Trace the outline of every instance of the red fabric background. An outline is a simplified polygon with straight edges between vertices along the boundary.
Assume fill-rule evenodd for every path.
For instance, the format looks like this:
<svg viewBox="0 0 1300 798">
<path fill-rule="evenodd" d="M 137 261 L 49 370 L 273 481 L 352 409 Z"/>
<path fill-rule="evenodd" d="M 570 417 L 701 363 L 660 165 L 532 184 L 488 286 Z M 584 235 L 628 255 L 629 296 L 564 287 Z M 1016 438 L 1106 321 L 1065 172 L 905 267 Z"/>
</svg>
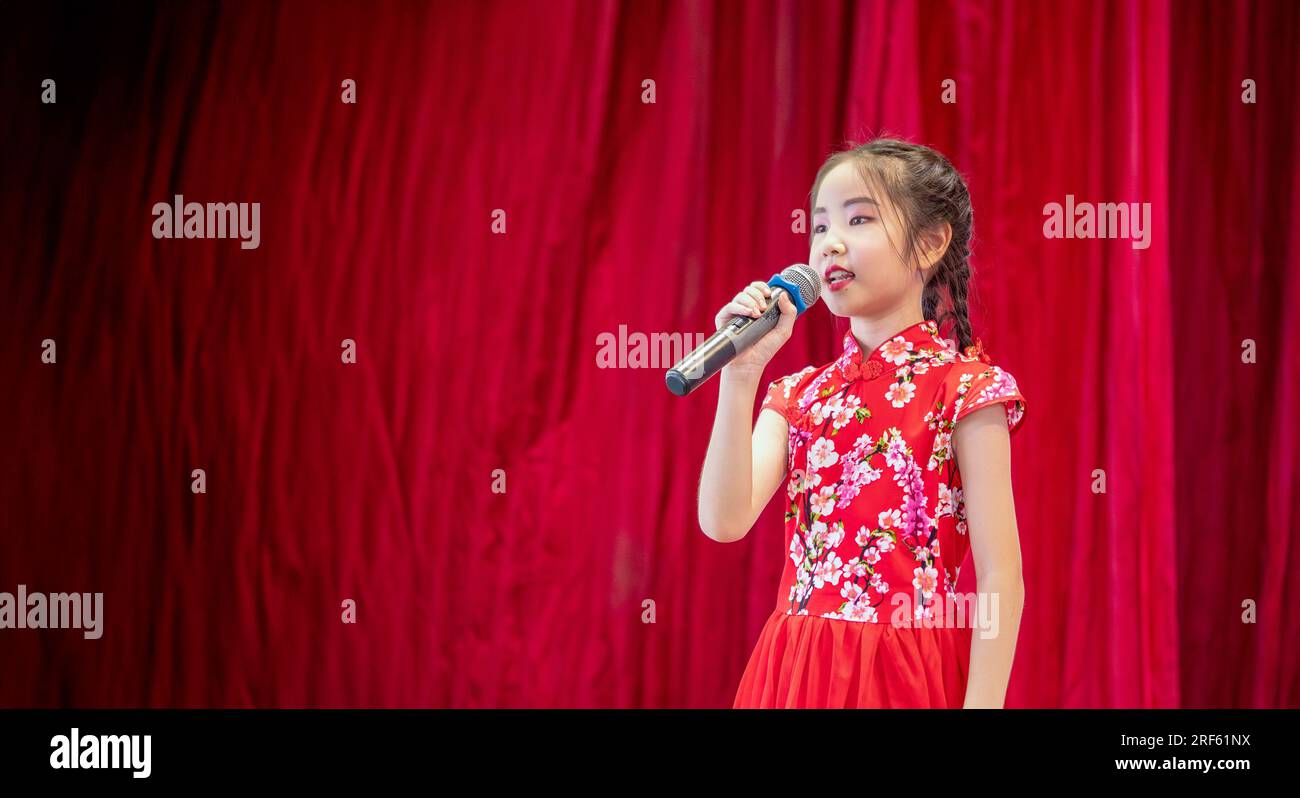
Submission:
<svg viewBox="0 0 1300 798">
<path fill-rule="evenodd" d="M 1297 87 L 1300 11 L 1284 3 L 1066 2 L 634 2 L 171 5 L 133 15 L 3 7 L 0 296 L 1 590 L 104 591 L 104 637 L 93 642 L 72 631 L 0 630 L 0 704 L 8 706 L 729 706 L 784 562 L 777 502 L 741 544 L 713 544 L 695 526 L 695 491 L 714 411 L 716 382 L 683 400 L 666 392 L 662 368 L 598 369 L 595 356 L 601 332 L 711 332 L 713 314 L 742 284 L 807 258 L 806 235 L 790 230 L 820 162 L 839 141 L 885 131 L 938 147 L 968 176 L 976 211 L 974 331 L 1020 384 L 1031 406 L 1012 453 L 1027 595 L 1008 707 L 1300 706 L 1299 634 L 1286 583 L 1300 564 L 1297 463 Z M 153 240 L 150 207 L 178 192 L 191 201 L 261 201 L 261 248 L 245 251 L 235 241 Z M 1146 251 L 1121 240 L 1045 240 L 1042 207 L 1069 194 L 1084 202 L 1152 202 L 1155 234 Z M 844 326 L 816 306 L 771 366 L 770 379 L 832 358 Z M 208 494 L 190 495 L 190 469 L 207 469 Z M 57 79 L 58 104 L 39 104 L 44 77 Z M 340 363 L 341 339 L 357 340 L 359 363 Z M 41 339 L 57 340 L 58 364 L 40 363 Z M 340 103 L 342 79 L 357 80 L 358 104 Z M 1240 362 L 1242 338 L 1258 342 L 1258 364 Z M 344 598 L 357 600 L 358 624 L 339 622 Z M 943 79 L 957 80 L 958 103 L 939 102 Z M 1242 79 L 1258 81 L 1258 103 L 1241 103 Z M 492 210 L 507 211 L 507 234 L 491 233 Z M 1091 493 L 1094 468 L 1106 469 L 1108 493 Z M 1258 602 L 1258 623 L 1240 622 L 1245 599 Z M 642 80 L 656 80 L 656 103 L 642 104 Z M 495 468 L 507 471 L 506 494 L 491 492 Z"/>
</svg>

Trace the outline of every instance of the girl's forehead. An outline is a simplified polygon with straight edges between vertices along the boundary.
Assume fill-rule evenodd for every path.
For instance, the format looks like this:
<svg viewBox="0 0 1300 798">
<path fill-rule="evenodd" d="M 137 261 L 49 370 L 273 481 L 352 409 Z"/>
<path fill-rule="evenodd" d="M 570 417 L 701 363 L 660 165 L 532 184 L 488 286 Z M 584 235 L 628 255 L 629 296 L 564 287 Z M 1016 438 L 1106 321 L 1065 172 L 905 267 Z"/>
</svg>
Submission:
<svg viewBox="0 0 1300 798">
<path fill-rule="evenodd" d="M 888 213 L 889 200 L 882 190 L 872 187 L 863 177 L 857 164 L 852 161 L 845 161 L 832 168 L 825 176 L 819 186 L 813 205 L 816 212 L 841 209 L 842 204 L 850 198 L 867 197 L 873 199 L 882 213 Z"/>
<path fill-rule="evenodd" d="M 829 188 L 833 190 L 850 191 L 856 189 L 866 189 L 867 185 L 862 176 L 859 166 L 853 161 L 844 161 L 832 169 L 826 176 L 822 185 L 823 189 Z"/>
</svg>

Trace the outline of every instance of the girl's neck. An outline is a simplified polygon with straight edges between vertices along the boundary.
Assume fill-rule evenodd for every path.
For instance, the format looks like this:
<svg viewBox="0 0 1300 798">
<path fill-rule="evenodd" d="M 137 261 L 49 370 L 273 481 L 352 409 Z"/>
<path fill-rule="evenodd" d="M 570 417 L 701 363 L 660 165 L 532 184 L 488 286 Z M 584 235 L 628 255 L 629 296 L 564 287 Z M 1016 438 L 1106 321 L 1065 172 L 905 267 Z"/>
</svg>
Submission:
<svg viewBox="0 0 1300 798">
<path fill-rule="evenodd" d="M 901 307 L 881 317 L 851 316 L 851 330 L 862 352 L 867 355 L 873 352 L 890 337 L 925 320 L 919 307 Z"/>
</svg>

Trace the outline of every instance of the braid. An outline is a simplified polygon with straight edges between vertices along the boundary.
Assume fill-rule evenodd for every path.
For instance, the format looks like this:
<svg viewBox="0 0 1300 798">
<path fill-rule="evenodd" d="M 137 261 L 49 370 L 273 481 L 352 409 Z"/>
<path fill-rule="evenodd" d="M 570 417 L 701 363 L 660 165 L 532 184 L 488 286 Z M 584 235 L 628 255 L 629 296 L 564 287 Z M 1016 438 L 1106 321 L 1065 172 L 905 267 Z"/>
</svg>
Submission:
<svg viewBox="0 0 1300 798">
<path fill-rule="evenodd" d="M 972 344 L 973 339 L 968 307 L 968 295 L 970 280 L 970 268 L 968 259 L 955 257 L 950 254 L 941 259 L 935 272 L 924 288 L 922 299 L 922 312 L 925 319 L 934 321 L 941 327 L 950 321 L 953 325 L 953 332 L 960 352 Z M 943 299 L 948 300 L 942 314 L 938 310 Z"/>
<path fill-rule="evenodd" d="M 940 299 L 939 284 L 944 281 L 941 275 L 935 274 L 926 284 L 923 290 L 922 301 L 922 312 L 925 319 L 940 322 L 939 318 L 936 315 Z"/>
<path fill-rule="evenodd" d="M 947 274 L 947 285 L 950 301 L 948 316 L 953 320 L 959 349 L 963 350 L 972 344 L 972 331 L 968 309 L 968 294 L 970 279 L 969 260 L 962 258 Z"/>
</svg>

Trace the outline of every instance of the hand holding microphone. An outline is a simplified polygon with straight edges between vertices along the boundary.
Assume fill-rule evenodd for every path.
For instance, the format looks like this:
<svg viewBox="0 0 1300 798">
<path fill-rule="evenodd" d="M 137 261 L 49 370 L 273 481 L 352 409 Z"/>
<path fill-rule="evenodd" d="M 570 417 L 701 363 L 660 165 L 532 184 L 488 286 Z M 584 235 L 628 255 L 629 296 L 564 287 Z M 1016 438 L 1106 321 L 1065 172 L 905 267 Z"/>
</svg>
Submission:
<svg viewBox="0 0 1300 798">
<path fill-rule="evenodd" d="M 777 291 L 775 300 L 780 314 L 776 325 L 750 347 L 740 352 L 723 367 L 731 372 L 748 371 L 761 372 L 774 355 L 791 337 L 794 321 L 798 312 L 786 291 Z M 715 318 L 715 329 L 719 330 L 737 316 L 744 318 L 757 318 L 767 311 L 772 301 L 773 289 L 763 281 L 754 281 L 730 302 L 721 308 Z"/>
<path fill-rule="evenodd" d="M 821 292 L 821 277 L 806 264 L 794 264 L 771 278 L 767 283 L 757 282 L 751 284 L 720 310 L 715 318 L 717 332 L 664 374 L 667 387 L 676 396 L 688 395 L 724 367 L 731 366 L 743 370 L 760 371 L 791 336 L 794 320 L 816 302 Z"/>
</svg>

